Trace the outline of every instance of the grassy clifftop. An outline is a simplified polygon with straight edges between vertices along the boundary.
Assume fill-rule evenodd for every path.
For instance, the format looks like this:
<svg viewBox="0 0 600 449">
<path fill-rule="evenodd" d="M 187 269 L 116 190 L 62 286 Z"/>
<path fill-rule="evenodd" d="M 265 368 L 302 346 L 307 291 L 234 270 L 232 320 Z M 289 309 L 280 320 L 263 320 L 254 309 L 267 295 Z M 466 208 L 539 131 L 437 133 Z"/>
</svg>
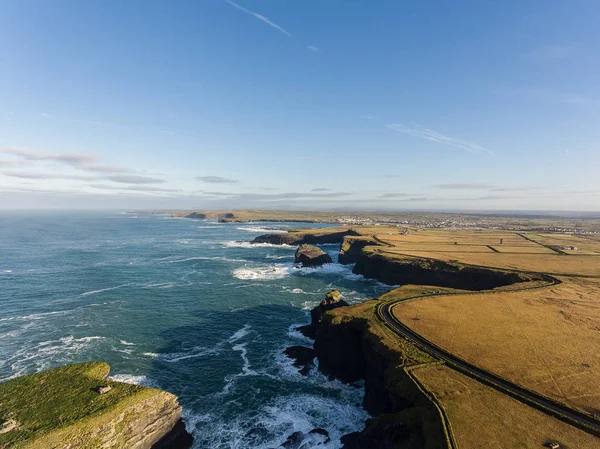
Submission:
<svg viewBox="0 0 600 449">
<path fill-rule="evenodd" d="M 149 448 L 172 430 L 180 419 L 181 411 L 176 396 L 160 390 L 111 381 L 108 377 L 110 367 L 101 361 L 70 365 L 28 376 L 22 377 L 0 384 L 0 428 L 13 428 L 0 434 L 0 448 L 46 448 L 50 447 L 79 448 L 116 447 Z M 110 387 L 109 391 L 99 393 L 100 387 Z"/>
</svg>

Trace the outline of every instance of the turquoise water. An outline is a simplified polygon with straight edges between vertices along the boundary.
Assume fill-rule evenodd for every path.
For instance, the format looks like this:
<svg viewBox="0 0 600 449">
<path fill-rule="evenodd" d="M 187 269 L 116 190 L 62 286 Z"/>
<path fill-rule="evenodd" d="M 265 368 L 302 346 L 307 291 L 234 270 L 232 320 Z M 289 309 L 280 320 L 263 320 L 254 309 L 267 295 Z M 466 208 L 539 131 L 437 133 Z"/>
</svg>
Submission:
<svg viewBox="0 0 600 449">
<path fill-rule="evenodd" d="M 294 248 L 242 243 L 273 228 L 288 229 L 296 224 L 226 224 L 171 218 L 167 216 L 112 213 L 36 213 L 13 212 L 0 214 L 0 381 L 69 363 L 101 359 L 111 364 L 113 379 L 167 389 L 181 398 L 186 426 L 196 436 L 195 448 L 276 448 L 294 432 L 325 428 L 333 440 L 319 448 L 339 448 L 341 435 L 361 429 L 367 416 L 360 406 L 363 391 L 360 385 L 351 386 L 328 380 L 314 369 L 307 377 L 301 376 L 282 353 L 286 346 L 312 343 L 295 331 L 295 327 L 309 321 L 308 313 L 331 287 L 339 288 L 348 302 L 357 302 L 379 295 L 385 287 L 352 274 L 351 268 L 335 264 L 313 269 L 297 268 L 293 265 Z M 320 435 L 305 439 L 306 449 L 324 441 Z M 324 249 L 337 259 L 338 245 L 324 245 Z"/>
<path fill-rule="evenodd" d="M 303 378 L 282 353 L 286 346 L 312 343 L 295 331 L 295 327 L 308 321 L 308 311 L 318 303 L 330 288 L 338 288 L 349 302 L 358 302 L 385 292 L 384 286 L 351 273 L 351 267 L 332 264 L 316 269 L 295 268 L 293 264 L 294 248 L 242 243 L 273 228 L 288 229 L 296 224 L 222 224 L 154 215 L 111 213 L 39 213 L 12 212 L 0 214 L 0 381 L 73 362 L 102 359 L 112 365 L 111 376 L 117 380 L 164 388 L 180 397 L 187 428 L 195 434 L 195 448 L 272 448 L 280 446 L 292 432 L 326 428 L 333 440 L 319 448 L 339 448 L 341 435 L 361 429 L 367 416 L 360 406 L 363 388 L 330 381 L 315 370 Z M 307 449 L 323 441 L 318 435 L 305 439 Z M 324 249 L 337 259 L 338 245 L 324 245 Z"/>
</svg>

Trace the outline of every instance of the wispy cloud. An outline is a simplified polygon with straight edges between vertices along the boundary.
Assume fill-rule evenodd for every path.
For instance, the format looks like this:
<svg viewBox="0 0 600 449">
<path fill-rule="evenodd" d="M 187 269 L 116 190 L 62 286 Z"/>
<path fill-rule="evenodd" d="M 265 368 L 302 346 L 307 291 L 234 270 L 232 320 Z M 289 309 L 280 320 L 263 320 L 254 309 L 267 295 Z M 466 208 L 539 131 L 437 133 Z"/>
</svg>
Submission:
<svg viewBox="0 0 600 449">
<path fill-rule="evenodd" d="M 314 52 L 321 52 L 321 50 L 319 48 L 312 45 L 310 45 L 306 46 L 307 49 Z"/>
<path fill-rule="evenodd" d="M 470 142 L 457 138 L 444 135 L 436 131 L 417 125 L 389 124 L 385 126 L 392 130 L 416 137 L 431 141 L 443 145 L 454 147 L 475 154 L 485 154 L 491 156 L 495 156 L 494 152 L 478 144 Z"/>
<path fill-rule="evenodd" d="M 9 177 L 19 178 L 23 179 L 40 180 L 59 179 L 87 181 L 100 179 L 93 176 L 89 176 L 73 174 L 49 173 L 25 172 L 16 172 L 12 171 L 10 172 L 3 172 L 2 174 Z"/>
<path fill-rule="evenodd" d="M 13 155 L 31 161 L 53 161 L 77 167 L 92 163 L 98 160 L 98 157 L 92 154 L 84 153 L 46 153 L 27 149 L 13 148 L 7 148 L 0 150 L 4 153 Z"/>
<path fill-rule="evenodd" d="M 132 171 L 126 168 L 114 166 L 96 165 L 88 165 L 84 167 L 83 168 L 87 171 L 98 173 L 124 173 Z"/>
<path fill-rule="evenodd" d="M 239 183 L 239 181 L 231 179 L 218 176 L 197 176 L 196 179 L 203 182 L 207 183 L 218 184 L 235 184 Z"/>
<path fill-rule="evenodd" d="M 270 20 L 266 17 L 260 14 L 247 9 L 230 0 L 223 0 L 237 9 L 262 21 L 272 27 L 283 33 L 288 36 L 292 35 L 283 28 Z"/>
<path fill-rule="evenodd" d="M 541 190 L 542 188 L 543 187 L 529 186 L 525 186 L 523 187 L 499 187 L 490 189 L 490 191 L 499 192 L 521 191 L 528 191 Z"/>
<path fill-rule="evenodd" d="M 68 169 L 60 168 L 58 172 L 47 171 L 43 170 L 39 172 L 25 171 L 2 172 L 6 176 L 35 180 L 52 179 L 61 179 L 86 181 L 103 179 L 125 184 L 152 184 L 165 183 L 163 179 L 135 174 L 135 171 L 122 167 L 96 164 L 100 159 L 96 155 L 88 153 L 49 153 L 27 149 L 15 148 L 3 148 L 0 152 L 15 156 L 29 165 L 34 166 L 39 162 L 50 161 L 69 168 Z"/>
<path fill-rule="evenodd" d="M 160 188 L 153 186 L 138 185 L 128 186 L 116 186 L 104 184 L 91 184 L 87 186 L 89 187 L 99 189 L 115 191 L 120 191 L 124 190 L 131 191 L 152 192 L 169 193 L 173 193 L 182 192 L 181 190 L 175 189 L 170 189 Z"/>
<path fill-rule="evenodd" d="M 166 180 L 145 176 L 134 175 L 130 175 L 124 174 L 126 175 L 117 175 L 107 176 L 106 179 L 115 182 L 119 183 L 132 184 L 153 184 L 164 183 Z"/>
<path fill-rule="evenodd" d="M 352 195 L 352 192 L 330 192 L 326 193 L 318 192 L 290 192 L 270 194 L 248 193 L 237 193 L 214 191 L 203 191 L 202 194 L 234 200 L 255 201 L 274 201 L 281 200 L 304 199 L 319 199 L 338 198 Z"/>
<path fill-rule="evenodd" d="M 330 191 L 330 189 L 324 188 L 314 188 L 309 191 L 314 192 L 321 192 Z"/>
<path fill-rule="evenodd" d="M 387 192 L 389 193 L 385 193 L 379 196 L 379 198 L 401 198 L 411 196 L 416 196 L 414 195 L 410 195 L 406 193 L 396 192 Z"/>
<path fill-rule="evenodd" d="M 444 189 L 467 190 L 489 189 L 493 189 L 495 186 L 489 184 L 477 183 L 450 183 L 448 184 L 442 184 L 434 185 L 435 188 Z"/>
</svg>

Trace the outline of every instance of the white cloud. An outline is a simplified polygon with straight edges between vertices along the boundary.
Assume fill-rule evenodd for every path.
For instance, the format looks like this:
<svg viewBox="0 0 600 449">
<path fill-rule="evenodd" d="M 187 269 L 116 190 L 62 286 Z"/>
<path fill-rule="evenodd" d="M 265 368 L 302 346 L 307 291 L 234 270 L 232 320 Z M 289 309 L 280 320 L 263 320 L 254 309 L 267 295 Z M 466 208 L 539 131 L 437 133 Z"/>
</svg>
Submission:
<svg viewBox="0 0 600 449">
<path fill-rule="evenodd" d="M 319 48 L 312 45 L 308 45 L 306 48 L 311 51 L 316 52 L 321 52 L 321 50 Z"/>
<path fill-rule="evenodd" d="M 237 4 L 230 0 L 223 0 L 237 9 L 246 13 L 260 20 L 288 36 L 291 36 L 291 34 L 285 30 L 285 29 L 278 25 L 273 22 L 266 17 L 260 14 L 247 9 Z"/>
<path fill-rule="evenodd" d="M 464 150 L 474 154 L 486 154 L 491 156 L 495 156 L 494 152 L 478 144 L 470 142 L 460 139 L 447 136 L 431 129 L 426 128 L 419 125 L 415 125 L 409 126 L 401 124 L 389 124 L 385 126 L 392 130 L 427 140 L 443 145 L 450 146 Z"/>
</svg>

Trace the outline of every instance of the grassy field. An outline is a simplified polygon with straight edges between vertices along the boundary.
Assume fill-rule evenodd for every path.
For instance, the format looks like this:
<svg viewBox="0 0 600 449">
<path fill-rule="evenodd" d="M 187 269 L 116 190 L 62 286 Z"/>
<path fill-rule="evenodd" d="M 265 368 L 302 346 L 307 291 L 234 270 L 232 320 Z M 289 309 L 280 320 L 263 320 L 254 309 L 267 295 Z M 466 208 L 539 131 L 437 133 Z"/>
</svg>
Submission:
<svg viewBox="0 0 600 449">
<path fill-rule="evenodd" d="M 519 402 L 444 365 L 441 365 L 410 342 L 395 335 L 380 321 L 374 316 L 374 308 L 381 301 L 426 295 L 433 292 L 461 294 L 458 290 L 445 288 L 407 285 L 391 291 L 380 297 L 378 301 L 370 301 L 351 307 L 340 308 L 330 312 L 334 322 L 339 322 L 362 319 L 367 321 L 370 335 L 381 346 L 387 348 L 389 354 L 398 359 L 398 366 L 394 368 L 396 373 L 388 372 L 388 377 L 401 376 L 400 365 L 405 364 L 412 374 L 427 391 L 433 395 L 448 417 L 454 438 L 459 448 L 542 448 L 546 441 L 559 441 L 563 448 L 592 449 L 600 446 L 600 439 Z M 503 287 L 496 296 L 513 294 L 510 287 Z M 451 296 L 435 296 L 430 298 L 443 299 Z M 510 358 L 512 354 L 508 352 L 500 355 Z M 406 302 L 406 304 L 417 304 L 420 300 Z"/>
<path fill-rule="evenodd" d="M 163 402 L 176 399 L 173 395 L 159 390 L 111 381 L 107 377 L 110 368 L 106 363 L 92 362 L 74 365 L 70 365 L 28 376 L 25 376 L 0 384 L 0 422 L 16 422 L 17 428 L 8 432 L 0 434 L 0 448 L 35 448 L 64 447 L 60 445 L 54 446 L 52 442 L 76 441 L 81 435 L 94 434 L 99 425 L 104 425 L 114 419 L 121 422 L 122 428 L 126 428 L 128 421 L 140 418 L 130 410 L 144 410 L 144 404 L 155 403 L 158 408 Z M 110 386 L 111 390 L 103 394 L 98 394 L 98 387 Z M 102 447 L 86 440 L 90 444 L 81 447 Z"/>
<path fill-rule="evenodd" d="M 377 235 L 378 239 L 394 247 L 377 247 L 377 251 L 392 258 L 409 255 L 490 267 L 546 273 L 558 276 L 562 284 L 539 290 L 492 294 L 488 293 L 428 297 L 400 304 L 393 309 L 396 317 L 432 342 L 468 361 L 525 386 L 590 413 L 600 414 L 600 239 L 596 236 L 580 236 L 568 234 L 522 234 L 514 232 L 495 232 L 436 230 L 425 230 L 403 235 Z M 562 254 L 553 250 L 554 246 L 575 246 L 584 250 L 583 254 L 578 250 Z"/>
<path fill-rule="evenodd" d="M 560 214 L 549 212 L 541 214 L 511 213 L 502 214 L 481 212 L 467 213 L 422 212 L 334 211 L 288 211 L 266 210 L 185 210 L 163 209 L 160 210 L 139 211 L 135 213 L 166 213 L 178 216 L 185 216 L 193 212 L 206 214 L 209 219 L 225 218 L 226 214 L 230 214 L 234 217 L 227 216 L 230 220 L 239 222 L 252 221 L 308 221 L 320 223 L 369 224 L 369 222 L 394 223 L 425 228 L 433 226 L 442 228 L 473 227 L 513 229 L 537 229 L 568 229 L 584 231 L 600 231 L 600 213 L 584 213 L 571 217 L 565 217 Z"/>
<path fill-rule="evenodd" d="M 399 303 L 393 310 L 396 317 L 410 328 L 439 346 L 478 366 L 582 411 L 600 416 L 600 236 L 562 233 L 456 229 L 411 229 L 407 235 L 394 228 L 382 226 L 358 231 L 373 238 L 380 246 L 369 246 L 363 250 L 399 260 L 409 257 L 427 258 L 462 264 L 554 275 L 561 283 L 545 288 L 545 281 L 534 282 L 543 288 L 525 290 L 518 284 L 475 293 L 422 286 L 404 286 L 379 297 L 380 301 L 417 296 L 433 290 L 438 294 Z M 409 357 L 413 366 L 419 366 L 412 374 L 435 396 L 446 411 L 460 447 L 470 448 L 487 447 L 541 447 L 546 440 L 559 440 L 567 448 L 600 448 L 598 439 L 508 397 L 449 368 Z M 360 309 L 350 308 L 344 313 L 361 315 L 368 319 L 369 303 Z M 398 339 L 381 329 L 379 333 L 383 341 Z"/>
<path fill-rule="evenodd" d="M 533 390 L 590 413 L 600 414 L 600 286 L 597 279 L 574 278 L 566 282 L 548 289 L 494 294 L 489 293 L 430 297 L 404 303 L 393 308 L 395 315 L 411 328 L 434 343 L 466 360 Z"/>
<path fill-rule="evenodd" d="M 505 449 L 542 448 L 544 443 L 550 441 L 559 441 L 563 448 L 578 449 L 593 449 L 599 447 L 599 439 L 523 404 L 454 370 L 442 365 L 426 365 L 412 371 L 413 375 L 433 394 L 444 408 L 450 420 L 454 437 L 459 448 Z"/>
</svg>

